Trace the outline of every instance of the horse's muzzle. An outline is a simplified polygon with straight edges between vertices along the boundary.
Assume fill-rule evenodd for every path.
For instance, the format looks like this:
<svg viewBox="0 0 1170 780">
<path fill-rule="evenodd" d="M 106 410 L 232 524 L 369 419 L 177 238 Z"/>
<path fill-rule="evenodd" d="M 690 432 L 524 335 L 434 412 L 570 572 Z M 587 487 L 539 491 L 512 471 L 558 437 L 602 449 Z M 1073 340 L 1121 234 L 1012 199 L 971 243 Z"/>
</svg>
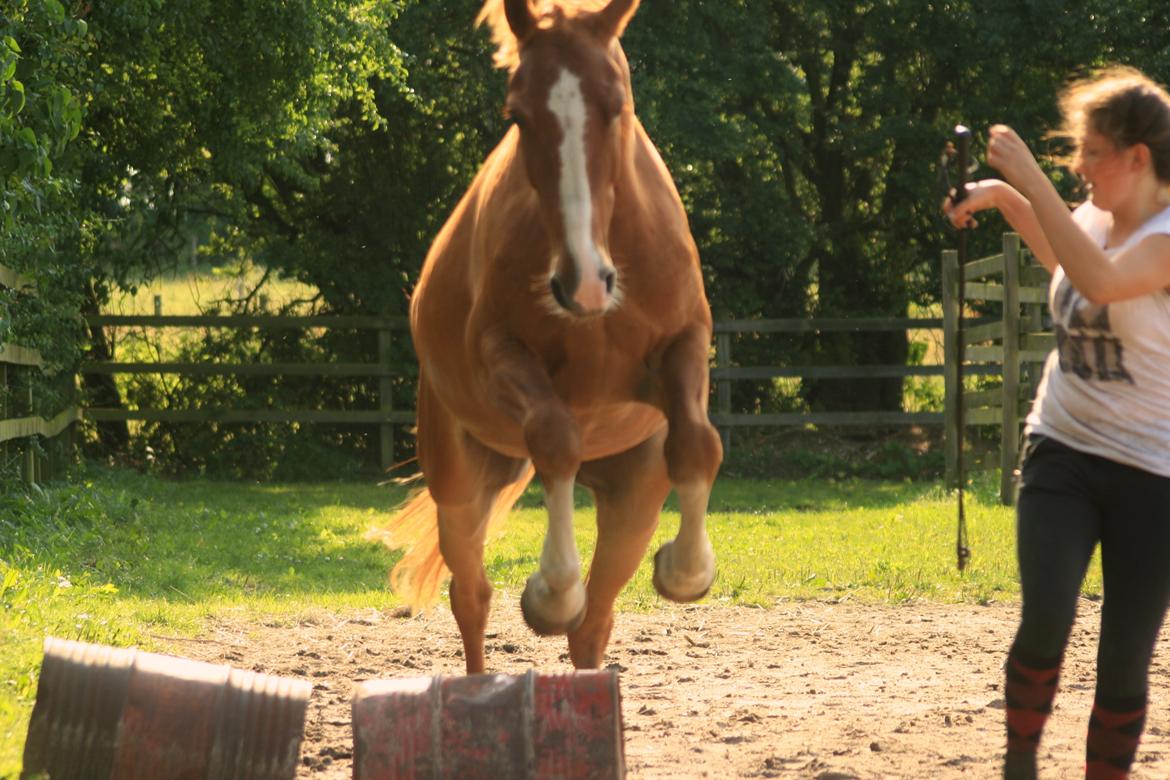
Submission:
<svg viewBox="0 0 1170 780">
<path fill-rule="evenodd" d="M 612 302 L 616 281 L 616 270 L 608 265 L 600 269 L 595 279 L 586 279 L 584 284 L 576 273 L 554 274 L 550 280 L 550 290 L 558 305 L 572 314 L 579 316 L 604 313 Z"/>
</svg>

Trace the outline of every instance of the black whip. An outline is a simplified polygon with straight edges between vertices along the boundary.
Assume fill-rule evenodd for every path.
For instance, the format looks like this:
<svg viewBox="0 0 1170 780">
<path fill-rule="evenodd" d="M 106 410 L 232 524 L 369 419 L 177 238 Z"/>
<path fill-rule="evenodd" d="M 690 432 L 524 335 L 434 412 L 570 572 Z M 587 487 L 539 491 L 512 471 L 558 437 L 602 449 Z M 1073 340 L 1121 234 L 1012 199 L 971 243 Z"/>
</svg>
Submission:
<svg viewBox="0 0 1170 780">
<path fill-rule="evenodd" d="M 964 437 L 963 370 L 965 357 L 964 330 L 965 278 L 965 265 L 967 261 L 967 246 L 965 226 L 960 226 L 957 238 L 959 309 L 956 321 L 956 356 L 957 368 L 956 401 L 954 405 L 955 427 L 957 441 L 956 456 L 956 467 L 958 479 L 957 500 L 957 530 L 956 545 L 957 567 L 961 573 L 972 555 L 968 543 L 965 514 L 963 449 Z M 966 187 L 970 165 L 971 131 L 963 125 L 956 125 L 955 130 L 954 153 L 957 171 L 957 182 L 951 194 L 952 203 L 956 205 L 967 197 Z"/>
</svg>

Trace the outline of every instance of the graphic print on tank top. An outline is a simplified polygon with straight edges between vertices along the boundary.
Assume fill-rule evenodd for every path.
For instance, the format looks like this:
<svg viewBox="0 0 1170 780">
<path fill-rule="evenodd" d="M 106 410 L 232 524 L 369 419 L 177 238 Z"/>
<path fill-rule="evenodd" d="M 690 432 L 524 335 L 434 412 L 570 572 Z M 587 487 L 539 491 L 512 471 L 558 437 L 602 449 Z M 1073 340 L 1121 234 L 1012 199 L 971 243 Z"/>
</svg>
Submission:
<svg viewBox="0 0 1170 780">
<path fill-rule="evenodd" d="M 1055 297 L 1054 327 L 1061 370 L 1075 375 L 1082 380 L 1108 382 L 1120 380 L 1134 385 L 1134 380 L 1125 368 L 1123 343 L 1113 333 L 1110 325 L 1108 305 L 1092 304 L 1077 292 L 1065 277 L 1060 281 Z"/>
</svg>

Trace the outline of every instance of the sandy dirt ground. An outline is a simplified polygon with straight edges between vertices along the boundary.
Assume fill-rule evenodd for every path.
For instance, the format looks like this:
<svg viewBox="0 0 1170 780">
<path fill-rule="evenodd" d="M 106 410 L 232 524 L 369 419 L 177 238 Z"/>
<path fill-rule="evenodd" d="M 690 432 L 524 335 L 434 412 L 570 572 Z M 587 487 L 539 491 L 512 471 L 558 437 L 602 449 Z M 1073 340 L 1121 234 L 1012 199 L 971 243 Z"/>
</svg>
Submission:
<svg viewBox="0 0 1170 780">
<path fill-rule="evenodd" d="M 1017 606 L 930 605 L 874 606 L 849 603 L 785 602 L 764 610 L 710 605 L 666 606 L 651 614 L 619 614 L 606 662 L 619 670 L 626 760 L 629 778 L 807 778 L 811 780 L 884 780 L 894 778 L 996 778 L 1003 742 L 1002 666 L 1017 616 Z M 450 612 L 442 607 L 418 617 L 372 611 L 343 614 L 325 612 L 269 625 L 219 618 L 199 640 L 176 642 L 166 652 L 314 682 L 310 701 L 298 780 L 338 780 L 352 777 L 353 755 L 350 709 L 354 684 L 363 680 L 463 673 L 460 639 Z M 1099 604 L 1083 600 L 1056 703 L 1040 755 L 1041 778 L 1083 777 L 1083 740 L 1092 699 Z M 498 593 L 486 640 L 489 670 L 507 674 L 569 670 L 564 638 L 537 638 L 524 626 L 515 597 Z M 1170 647 L 1162 640 L 1152 673 L 1151 713 L 1132 779 L 1170 779 Z"/>
</svg>

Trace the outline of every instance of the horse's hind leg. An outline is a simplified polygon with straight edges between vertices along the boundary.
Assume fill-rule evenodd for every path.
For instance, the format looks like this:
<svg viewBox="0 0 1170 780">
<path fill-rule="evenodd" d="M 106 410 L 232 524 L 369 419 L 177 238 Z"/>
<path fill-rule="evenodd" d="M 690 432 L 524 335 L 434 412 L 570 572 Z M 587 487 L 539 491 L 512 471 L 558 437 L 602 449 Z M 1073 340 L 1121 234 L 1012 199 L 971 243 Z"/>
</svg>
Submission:
<svg viewBox="0 0 1170 780">
<path fill-rule="evenodd" d="M 440 550 L 446 564 L 452 573 L 449 589 L 451 608 L 462 638 L 467 673 L 471 674 L 484 672 L 484 637 L 492 592 L 492 588 L 486 577 L 482 563 L 487 516 L 487 510 L 480 501 L 467 504 L 438 506 L 440 537 Z"/>
<path fill-rule="evenodd" d="M 577 629 L 568 635 L 570 656 L 575 668 L 598 668 L 602 662 L 613 624 L 613 604 L 621 590 L 632 577 L 640 564 L 657 525 L 659 514 L 670 487 L 662 454 L 665 432 L 664 428 L 645 442 L 624 453 L 582 465 L 579 480 L 593 490 L 597 507 L 597 542 L 586 584 L 587 606 L 585 619 Z"/>
<path fill-rule="evenodd" d="M 438 503 L 439 548 L 445 562 L 452 574 L 449 591 L 452 611 L 458 625 L 463 643 L 467 672 L 471 674 L 484 672 L 484 638 L 492 591 L 483 566 L 484 543 L 493 504 L 502 487 L 519 478 L 525 462 L 504 457 L 477 445 L 475 467 L 465 472 L 475 493 L 468 501 L 461 503 Z"/>
<path fill-rule="evenodd" d="M 676 539 L 663 545 L 655 555 L 654 585 L 662 596 L 678 602 L 694 601 L 705 595 L 714 579 L 714 553 L 706 531 L 705 518 L 710 493 L 722 456 L 722 442 L 707 416 L 709 330 L 695 326 L 681 335 L 665 352 L 662 367 L 662 388 L 663 410 L 668 420 L 669 429 L 664 448 L 669 478 L 678 495 L 681 515 L 680 527 Z"/>
<path fill-rule="evenodd" d="M 420 383 L 419 420 L 420 443 L 419 454 L 431 496 L 436 501 L 440 552 L 452 575 L 449 590 L 452 610 L 462 637 L 466 667 L 468 674 L 484 672 L 484 636 L 492 592 L 483 565 L 484 543 L 493 503 L 502 488 L 520 478 L 526 462 L 501 455 L 487 448 L 461 430 L 453 420 L 435 404 L 426 403 L 429 397 L 425 383 Z"/>
</svg>

